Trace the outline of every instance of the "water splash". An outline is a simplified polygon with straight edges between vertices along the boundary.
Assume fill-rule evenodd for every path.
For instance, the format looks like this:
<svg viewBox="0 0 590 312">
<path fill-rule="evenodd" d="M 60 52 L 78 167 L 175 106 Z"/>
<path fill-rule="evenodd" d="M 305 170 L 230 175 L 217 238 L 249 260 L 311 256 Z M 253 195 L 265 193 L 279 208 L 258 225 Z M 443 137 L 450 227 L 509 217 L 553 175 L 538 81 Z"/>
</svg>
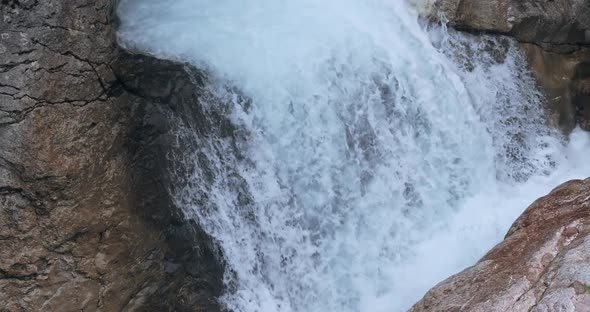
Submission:
<svg viewBox="0 0 590 312">
<path fill-rule="evenodd" d="M 557 134 L 544 126 L 539 94 L 516 44 L 507 38 L 478 37 L 450 32 L 442 27 L 420 26 L 415 7 L 401 1 L 369 0 L 260 0 L 255 3 L 233 0 L 128 1 L 123 1 L 118 11 L 123 21 L 118 35 L 123 44 L 164 57 L 189 61 L 209 72 L 208 99 L 199 101 L 206 112 L 226 115 L 234 129 L 230 135 L 214 137 L 187 132 L 179 135 L 192 136 L 200 151 L 188 159 L 196 167 L 186 188 L 177 194 L 180 204 L 221 244 L 229 269 L 226 275 L 227 293 L 221 300 L 233 311 L 400 311 L 407 308 L 436 282 L 470 264 L 501 238 L 508 226 L 527 204 L 565 179 L 590 174 L 580 155 L 589 151 L 588 134 L 577 131 L 565 147 Z"/>
</svg>

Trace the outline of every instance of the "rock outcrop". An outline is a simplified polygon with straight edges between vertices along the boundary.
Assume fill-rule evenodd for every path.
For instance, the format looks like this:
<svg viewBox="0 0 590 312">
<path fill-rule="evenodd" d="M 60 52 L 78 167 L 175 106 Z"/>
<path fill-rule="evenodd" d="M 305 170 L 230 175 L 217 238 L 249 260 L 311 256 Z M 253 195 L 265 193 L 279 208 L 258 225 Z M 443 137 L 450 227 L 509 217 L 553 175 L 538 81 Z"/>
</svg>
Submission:
<svg viewBox="0 0 590 312">
<path fill-rule="evenodd" d="M 539 85 L 546 95 L 546 108 L 549 123 L 567 134 L 577 125 L 586 130 L 590 130 L 590 74 L 590 22 L 590 0 L 553 0 L 549 1 L 529 0 L 434 0 L 434 8 L 445 15 L 450 26 L 456 29 L 475 33 L 482 32 L 512 36 L 522 43 L 530 62 L 531 67 Z"/>
<path fill-rule="evenodd" d="M 543 46 L 547 49 L 571 50 L 583 45 L 590 45 L 590 2 L 586 0 L 491 0 L 437 0 L 436 5 L 448 18 L 452 27 L 463 30 L 483 31 L 510 35 L 523 42 L 535 43 Z"/>
<path fill-rule="evenodd" d="M 410 311 L 414 312 L 425 311 L 514 311 L 590 311 L 590 250 L 590 179 L 570 181 L 558 187 L 548 195 L 535 201 L 511 227 L 505 239 L 481 259 L 477 264 L 442 282 L 429 291 Z"/>
<path fill-rule="evenodd" d="M 198 123 L 198 112 L 193 103 L 198 91 L 194 86 L 196 74 L 182 65 L 145 56 L 131 55 L 118 49 L 113 39 L 112 4 L 110 0 L 2 0 L 0 6 L 0 311 L 218 311 L 219 307 L 215 299 L 223 289 L 222 280 L 223 268 L 213 241 L 193 222 L 187 221 L 169 193 L 174 186 L 169 175 L 171 152 L 183 152 L 172 135 L 173 124 Z"/>
</svg>

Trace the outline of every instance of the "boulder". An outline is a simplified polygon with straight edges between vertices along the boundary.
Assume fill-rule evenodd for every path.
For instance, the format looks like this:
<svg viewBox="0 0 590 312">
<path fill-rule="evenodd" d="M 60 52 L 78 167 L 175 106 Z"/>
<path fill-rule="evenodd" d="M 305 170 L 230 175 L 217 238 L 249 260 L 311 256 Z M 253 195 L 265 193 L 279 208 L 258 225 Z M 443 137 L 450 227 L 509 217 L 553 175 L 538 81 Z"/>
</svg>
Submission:
<svg viewBox="0 0 590 312">
<path fill-rule="evenodd" d="M 535 201 L 511 227 L 505 239 L 484 256 L 478 263 L 451 277 L 432 288 L 423 298 L 411 308 L 411 312 L 428 311 L 514 311 L 590 311 L 590 179 L 570 181 L 554 189 L 550 194 Z"/>
</svg>

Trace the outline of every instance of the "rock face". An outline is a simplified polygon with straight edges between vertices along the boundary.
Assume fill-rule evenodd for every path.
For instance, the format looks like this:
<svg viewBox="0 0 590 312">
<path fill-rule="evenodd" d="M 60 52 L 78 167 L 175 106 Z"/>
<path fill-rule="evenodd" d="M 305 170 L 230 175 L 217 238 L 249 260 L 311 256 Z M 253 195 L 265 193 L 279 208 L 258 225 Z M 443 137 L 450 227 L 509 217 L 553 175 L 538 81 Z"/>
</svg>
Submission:
<svg viewBox="0 0 590 312">
<path fill-rule="evenodd" d="M 115 47 L 111 21 L 112 3 L 107 0 L 1 0 L 0 6 L 0 187 L 0 311 L 216 311 L 220 309 L 215 299 L 223 289 L 221 280 L 223 271 L 214 243 L 193 222 L 187 221 L 168 192 L 174 188 L 169 173 L 172 154 L 183 152 L 173 137 L 174 124 L 198 124 L 198 110 L 193 103 L 198 91 L 194 86 L 195 74 L 181 65 L 144 56 L 131 55 Z"/>
<path fill-rule="evenodd" d="M 570 46 L 586 45 L 590 44 L 590 1 L 585 0 L 476 0 L 437 0 L 436 4 L 446 15 L 452 26 L 458 29 L 484 31 L 511 35 L 520 41 L 538 44 L 556 48 L 563 45 Z"/>
<path fill-rule="evenodd" d="M 590 130 L 590 54 L 580 51 L 564 54 L 552 52 L 544 50 L 538 45 L 523 43 L 522 47 L 527 57 L 531 70 L 536 78 L 538 84 L 545 93 L 545 103 L 548 120 L 552 126 L 561 129 L 564 133 L 568 133 L 577 125 L 586 130 Z"/>
<path fill-rule="evenodd" d="M 559 186 L 548 195 L 535 201 L 512 226 L 504 240 L 481 259 L 477 264 L 442 282 L 429 291 L 410 311 L 503 311 L 590 311 L 590 270 L 590 179 L 571 181 Z"/>
<path fill-rule="evenodd" d="M 573 97 L 573 102 L 577 110 L 578 122 L 583 129 L 590 131 L 590 54 L 586 54 L 584 61 L 577 64 L 574 70 L 572 89 L 574 90 Z"/>
<path fill-rule="evenodd" d="M 436 10 L 443 13 L 449 21 L 449 25 L 459 30 L 494 33 L 512 36 L 521 42 L 529 59 L 530 65 L 539 85 L 546 95 L 546 109 L 549 123 L 567 134 L 578 124 L 585 130 L 590 130 L 590 103 L 590 81 L 589 77 L 590 67 L 590 0 L 433 0 Z"/>
</svg>

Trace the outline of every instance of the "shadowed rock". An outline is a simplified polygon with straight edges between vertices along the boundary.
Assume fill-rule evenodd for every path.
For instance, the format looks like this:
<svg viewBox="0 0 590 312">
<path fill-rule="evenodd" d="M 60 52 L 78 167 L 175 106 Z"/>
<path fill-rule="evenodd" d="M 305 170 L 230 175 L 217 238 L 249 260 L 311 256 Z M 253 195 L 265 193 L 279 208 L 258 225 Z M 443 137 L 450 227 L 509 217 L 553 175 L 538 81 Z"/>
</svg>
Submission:
<svg viewBox="0 0 590 312">
<path fill-rule="evenodd" d="M 565 133 L 569 133 L 577 125 L 586 130 L 590 130 L 590 108 L 586 108 L 590 100 L 588 96 L 589 78 L 586 73 L 590 67 L 590 54 L 580 51 L 564 54 L 546 51 L 536 45 L 524 43 L 522 47 L 526 54 L 531 70 L 536 78 L 538 84 L 545 93 L 545 110 L 547 114 L 547 118 L 552 126 L 560 129 Z"/>
</svg>

